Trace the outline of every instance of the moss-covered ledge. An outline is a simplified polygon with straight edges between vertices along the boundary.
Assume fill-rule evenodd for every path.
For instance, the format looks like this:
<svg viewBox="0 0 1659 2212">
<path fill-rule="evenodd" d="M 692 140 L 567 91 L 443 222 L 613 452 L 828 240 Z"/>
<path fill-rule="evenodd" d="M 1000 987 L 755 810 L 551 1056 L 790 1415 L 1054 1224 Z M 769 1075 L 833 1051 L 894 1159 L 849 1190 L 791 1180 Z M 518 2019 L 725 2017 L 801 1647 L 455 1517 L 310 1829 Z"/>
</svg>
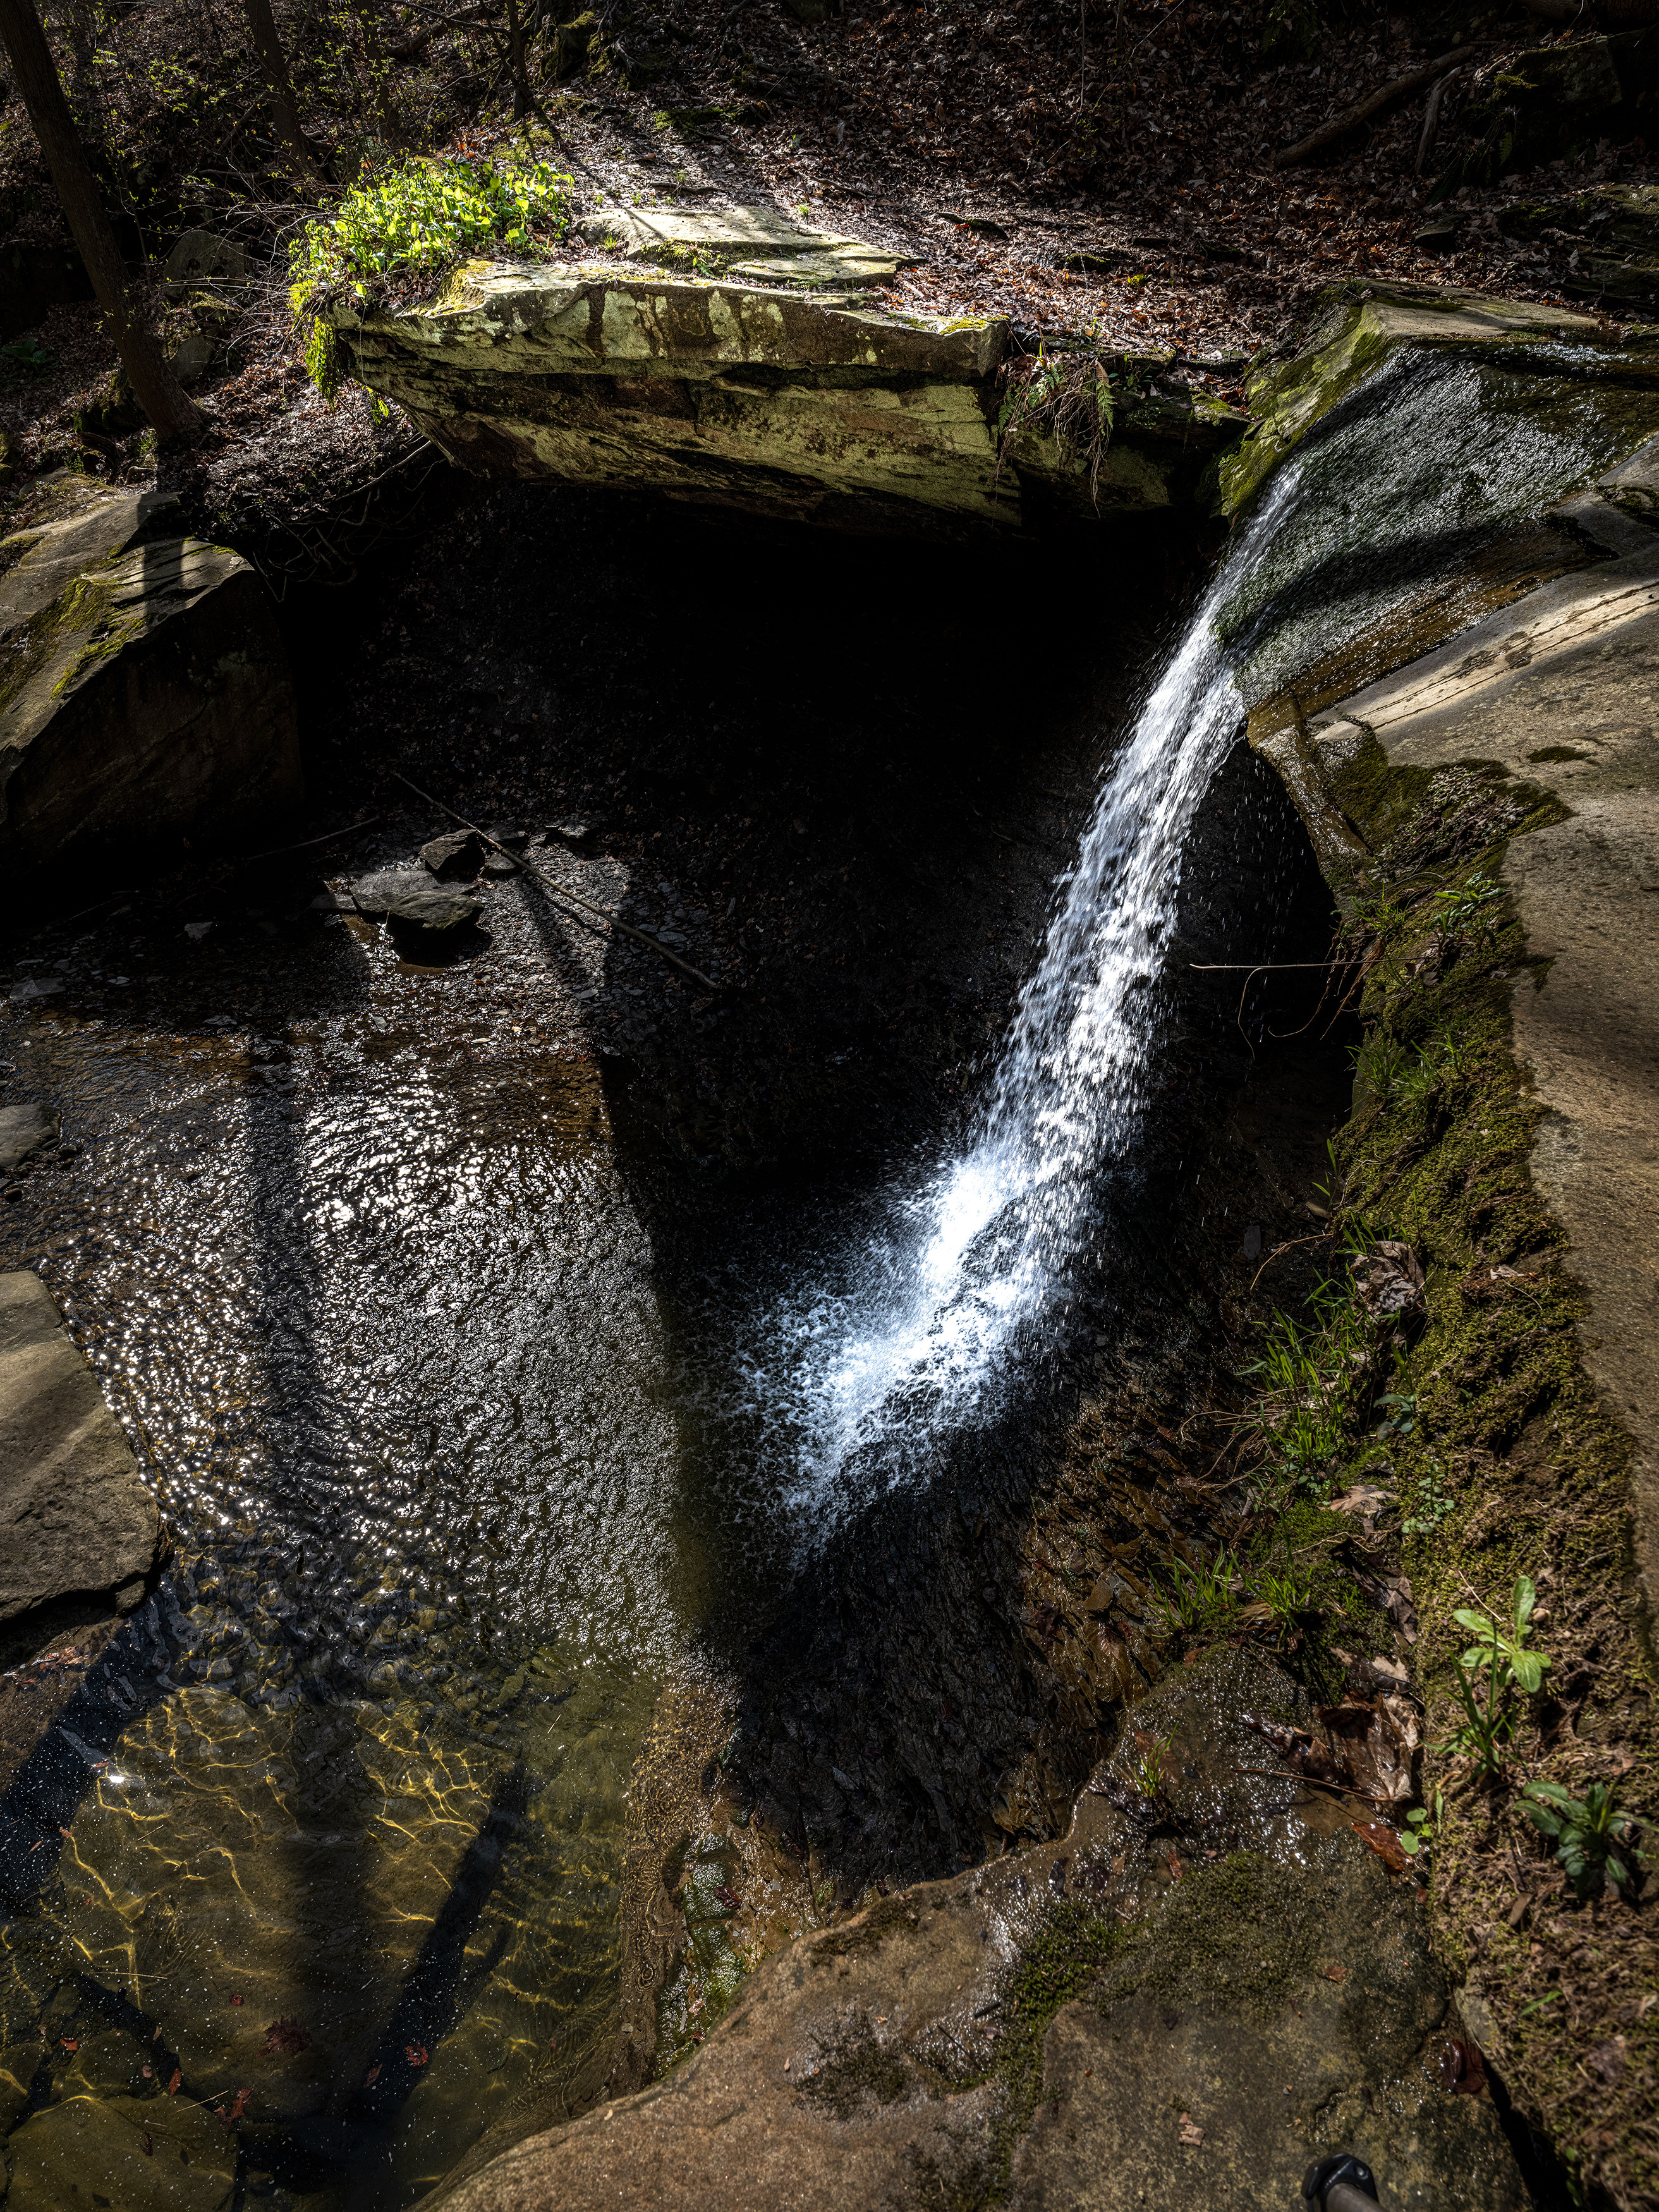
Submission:
<svg viewBox="0 0 1659 2212">
<path fill-rule="evenodd" d="M 1343 939 L 1365 1026 L 1352 1119 L 1338 1136 L 1339 1237 L 1408 1245 L 1425 1276 L 1421 1312 L 1346 1406 L 1343 1443 L 1320 1472 L 1321 1492 L 1376 1494 L 1375 1571 L 1405 1575 L 1421 1639 L 1399 1653 L 1429 1703 L 1424 1805 L 1443 1804 L 1427 1860 L 1437 1943 L 1489 2062 L 1553 2157 L 1574 2202 L 1633 2207 L 1654 2201 L 1659 2155 L 1649 2124 L 1659 2081 L 1659 2017 L 1643 2005 L 1659 1971 L 1652 1881 L 1577 1899 L 1521 1805 L 1528 1782 L 1558 1784 L 1580 1802 L 1600 1783 L 1638 1820 L 1659 1822 L 1653 1626 L 1659 1578 L 1659 1278 L 1651 1225 L 1659 1214 L 1659 537 L 1593 501 L 1574 502 L 1577 523 L 1618 556 L 1568 572 L 1417 659 L 1345 697 L 1258 713 L 1252 736 L 1285 776 L 1347 909 Z M 1518 1576 L 1540 1593 L 1534 1639 L 1551 1664 L 1490 1774 L 1457 1749 L 1459 1607 L 1507 1613 Z"/>
<path fill-rule="evenodd" d="M 609 262 L 473 262 L 459 270 L 437 300 L 418 309 L 362 311 L 341 301 L 326 310 L 347 372 L 405 410 L 448 455 L 478 473 L 614 487 L 845 526 L 952 534 L 1031 529 L 1046 521 L 1184 507 L 1198 519 L 1210 465 L 1244 427 L 1233 410 L 1151 386 L 1158 362 L 1149 362 L 1097 466 L 1035 422 L 1017 440 L 1002 437 L 1009 326 L 1003 319 L 900 314 L 864 303 L 856 294 L 685 272 L 648 273 Z"/>
</svg>

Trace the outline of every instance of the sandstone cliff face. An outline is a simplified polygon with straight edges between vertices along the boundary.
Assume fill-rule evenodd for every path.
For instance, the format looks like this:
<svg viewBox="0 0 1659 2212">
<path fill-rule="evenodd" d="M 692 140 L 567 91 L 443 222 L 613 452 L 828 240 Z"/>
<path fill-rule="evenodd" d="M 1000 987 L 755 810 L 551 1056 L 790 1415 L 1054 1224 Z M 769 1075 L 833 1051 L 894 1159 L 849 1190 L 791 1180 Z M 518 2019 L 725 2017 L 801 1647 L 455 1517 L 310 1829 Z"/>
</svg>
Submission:
<svg viewBox="0 0 1659 2212">
<path fill-rule="evenodd" d="M 15 534 L 0 550 L 9 566 L 0 580 L 0 635 L 7 661 L 0 683 L 0 854 L 14 883 L 64 862 L 90 863 L 123 848 L 151 864 L 202 838 L 232 834 L 298 800 L 301 788 L 297 729 L 287 659 L 264 587 L 253 569 L 235 554 L 180 533 L 167 495 L 106 493 L 64 478 L 48 520 Z"/>
</svg>

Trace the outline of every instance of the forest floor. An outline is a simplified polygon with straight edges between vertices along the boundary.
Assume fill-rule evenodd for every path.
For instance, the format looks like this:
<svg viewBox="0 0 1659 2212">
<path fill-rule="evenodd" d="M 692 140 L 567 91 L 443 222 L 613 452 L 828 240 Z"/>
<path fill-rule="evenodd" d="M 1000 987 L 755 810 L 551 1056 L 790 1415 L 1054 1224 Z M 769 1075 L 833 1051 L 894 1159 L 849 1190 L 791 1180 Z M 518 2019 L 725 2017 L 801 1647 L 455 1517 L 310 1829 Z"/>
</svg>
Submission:
<svg viewBox="0 0 1659 2212">
<path fill-rule="evenodd" d="M 1006 314 L 1021 346 L 1079 336 L 1110 350 L 1175 354 L 1176 373 L 1235 400 L 1249 361 L 1293 341 L 1322 285 L 1354 277 L 1446 283 L 1559 301 L 1568 247 L 1504 235 L 1503 208 L 1520 195 L 1650 181 L 1659 170 L 1640 139 L 1431 204 L 1437 169 L 1462 148 L 1458 109 L 1510 55 L 1586 36 L 1501 7 L 1469 23 L 1367 14 L 1321 31 L 1306 57 L 1267 40 L 1258 10 L 1127 0 L 1114 21 L 1033 0 L 895 9 L 861 0 L 810 27 L 777 6 L 726 10 L 709 0 L 684 0 L 659 27 L 668 42 L 642 72 L 623 39 L 548 100 L 555 160 L 572 173 L 579 223 L 614 205 L 769 202 L 804 220 L 893 249 L 907 264 L 874 301 L 901 312 Z M 257 270 L 223 362 L 196 390 L 211 425 L 203 447 L 163 466 L 202 514 L 240 543 L 310 515 L 414 452 L 419 434 L 400 418 L 376 425 L 360 391 L 328 408 L 306 380 L 285 289 L 286 247 L 307 212 L 226 190 L 195 206 L 198 221 L 246 240 Z M 137 432 L 88 427 L 115 364 L 95 306 L 74 302 L 50 308 L 33 335 L 50 363 L 1 367 L 0 426 L 12 439 L 21 478 L 65 463 L 119 480 L 148 479 L 154 464 Z M 1434 146 L 1419 163 L 1429 88 L 1420 86 L 1312 162 L 1275 168 L 1274 156 L 1320 125 L 1455 47 L 1474 54 L 1449 80 Z M 32 142 L 17 125 L 0 134 L 0 204 L 28 207 L 13 237 L 47 237 L 56 222 Z M 445 142 L 451 150 L 482 153 L 514 134 L 504 110 L 462 122 Z"/>
</svg>

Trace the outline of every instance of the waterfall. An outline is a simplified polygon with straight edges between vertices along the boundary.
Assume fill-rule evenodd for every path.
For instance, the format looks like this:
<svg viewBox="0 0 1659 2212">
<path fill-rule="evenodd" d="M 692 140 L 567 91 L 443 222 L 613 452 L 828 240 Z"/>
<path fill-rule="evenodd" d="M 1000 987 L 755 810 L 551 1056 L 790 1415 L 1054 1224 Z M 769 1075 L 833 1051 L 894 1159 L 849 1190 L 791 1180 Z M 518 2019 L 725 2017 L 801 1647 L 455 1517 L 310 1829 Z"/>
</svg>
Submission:
<svg viewBox="0 0 1659 2212">
<path fill-rule="evenodd" d="M 1243 711 L 1232 674 L 1237 649 L 1222 643 L 1218 614 L 1273 535 L 1295 494 L 1296 470 L 1288 468 L 1227 556 L 1154 684 L 1103 783 L 1074 866 L 1063 878 L 1042 957 L 1024 986 L 988 1099 L 966 1148 L 910 1192 L 894 1194 L 890 1224 L 865 1256 L 853 1289 L 795 1317 L 794 1391 L 803 1445 L 793 1503 L 824 1504 L 839 1468 L 878 1445 L 884 1480 L 898 1480 L 928 1437 L 972 1415 L 1018 1343 L 1062 1307 L 1099 1216 L 1099 1164 L 1121 1152 L 1142 1104 L 1152 1033 L 1147 1002 L 1176 912 L 1183 843 L 1195 809 L 1236 735 Z"/>
<path fill-rule="evenodd" d="M 967 1145 L 927 1177 L 888 1193 L 884 1224 L 856 1257 L 847 1286 L 771 1313 L 747 1371 L 757 1397 L 787 1403 L 788 1505 L 808 1528 L 878 1488 L 925 1472 L 941 1433 L 983 1414 L 1018 1351 L 1054 1334 L 1103 1225 L 1105 1171 L 1125 1157 L 1145 1102 L 1160 971 L 1177 906 L 1183 845 L 1194 816 L 1249 705 L 1332 647 L 1364 632 L 1381 635 L 1458 547 L 1541 509 L 1607 458 L 1606 434 L 1593 419 L 1545 429 L 1507 404 L 1501 380 L 1470 359 L 1403 358 L 1330 415 L 1302 454 L 1279 467 L 1252 520 L 1231 545 L 1108 770 L 1074 866 L 1064 878 L 1041 961 L 1024 988 L 989 1095 Z"/>
</svg>

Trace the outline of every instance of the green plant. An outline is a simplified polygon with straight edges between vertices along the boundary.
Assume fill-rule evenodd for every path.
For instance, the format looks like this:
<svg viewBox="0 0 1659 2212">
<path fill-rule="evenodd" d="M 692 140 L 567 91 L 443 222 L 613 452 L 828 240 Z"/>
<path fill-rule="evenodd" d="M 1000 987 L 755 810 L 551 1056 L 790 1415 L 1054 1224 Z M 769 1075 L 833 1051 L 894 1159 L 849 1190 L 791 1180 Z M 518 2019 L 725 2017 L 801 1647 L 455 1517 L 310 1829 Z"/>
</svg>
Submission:
<svg viewBox="0 0 1659 2212">
<path fill-rule="evenodd" d="M 1248 1587 L 1253 1598 L 1266 1607 L 1275 1626 L 1282 1632 L 1293 1626 L 1297 1616 L 1308 1610 L 1311 1593 L 1309 1577 L 1293 1566 L 1286 1539 L 1284 1571 L 1266 1565 L 1255 1571 Z"/>
<path fill-rule="evenodd" d="M 338 363 L 330 342 L 318 338 L 323 319 L 317 311 L 337 290 L 369 295 L 394 280 L 437 276 L 466 253 L 495 246 L 531 254 L 550 247 L 568 230 L 570 178 L 540 160 L 516 163 L 483 159 L 409 160 L 346 191 L 331 217 L 308 222 L 289 257 L 289 299 L 301 327 L 307 370 L 328 398 L 338 386 Z"/>
<path fill-rule="evenodd" d="M 1498 1775 L 1511 1745 L 1518 1719 L 1516 1692 L 1530 1695 L 1538 1689 L 1549 1661 L 1547 1655 L 1526 1649 L 1535 1600 L 1534 1586 L 1523 1575 L 1516 1579 L 1508 1621 L 1500 1621 L 1482 1608 L 1458 1608 L 1453 1618 L 1478 1640 L 1454 1661 L 1455 1679 L 1466 1719 L 1449 1735 L 1444 1747 L 1472 1760 L 1485 1777 Z M 1477 1685 L 1483 1690 L 1484 1702 L 1477 1695 Z"/>
<path fill-rule="evenodd" d="M 1443 1794 L 1437 1787 L 1430 1805 L 1418 1808 L 1407 1814 L 1406 1826 L 1397 1838 L 1401 1849 L 1410 1856 L 1415 1857 L 1430 1852 L 1441 1838 L 1444 1824 L 1444 1802 Z"/>
<path fill-rule="evenodd" d="M 1154 1805 L 1159 1803 L 1168 1778 L 1168 1765 L 1173 1747 L 1172 1736 L 1149 1737 L 1136 1732 L 1136 1751 L 1130 1765 L 1130 1780 L 1139 1794 Z"/>
<path fill-rule="evenodd" d="M 1522 1793 L 1522 1808 L 1540 1832 L 1555 1844 L 1555 1856 L 1581 1900 L 1608 1880 L 1621 1887 L 1632 1881 L 1631 1866 L 1645 1868 L 1650 1861 L 1634 1840 L 1646 1823 L 1616 1808 L 1613 1786 L 1598 1782 L 1589 1786 L 1584 1800 L 1577 1800 L 1561 1784 L 1534 1780 Z"/>
<path fill-rule="evenodd" d="M 1496 924 L 1495 904 L 1504 896 L 1503 887 L 1483 872 L 1476 872 L 1462 884 L 1443 889 L 1435 895 L 1436 921 L 1443 933 L 1482 934 L 1488 933 Z"/>
<path fill-rule="evenodd" d="M 1260 1358 L 1240 1371 L 1242 1378 L 1255 1383 L 1258 1406 L 1249 1419 L 1267 1449 L 1270 1461 L 1302 1486 L 1308 1486 L 1343 1447 L 1358 1374 L 1369 1346 L 1370 1326 L 1348 1284 L 1328 1278 L 1315 1286 L 1306 1303 L 1313 1309 L 1312 1324 L 1301 1324 L 1280 1310 L 1276 1310 Z"/>
<path fill-rule="evenodd" d="M 1516 1582 L 1508 1623 L 1501 1622 L 1483 1610 L 1459 1607 L 1453 1615 L 1457 1624 L 1480 1640 L 1462 1655 L 1459 1664 L 1467 1670 L 1488 1662 L 1494 1674 L 1499 1662 L 1504 1669 L 1504 1687 L 1514 1686 L 1530 1696 L 1540 1688 L 1543 1674 L 1551 1662 L 1547 1655 L 1526 1649 L 1537 1596 L 1532 1580 L 1522 1574 Z"/>
<path fill-rule="evenodd" d="M 51 373 L 58 365 L 57 357 L 32 334 L 0 346 L 0 382 L 9 384 L 38 378 Z"/>
<path fill-rule="evenodd" d="M 1237 1577 L 1237 1562 L 1232 1553 L 1224 1547 L 1212 1563 L 1201 1558 L 1191 1567 L 1178 1560 L 1172 1562 L 1170 1587 L 1154 1595 L 1152 1601 L 1156 1617 L 1169 1632 L 1200 1632 L 1224 1628 L 1231 1624 L 1238 1606 L 1231 1586 Z"/>
<path fill-rule="evenodd" d="M 1445 1486 L 1445 1471 L 1441 1461 L 1430 1460 L 1418 1484 L 1413 1512 L 1402 1522 L 1402 1534 L 1408 1537 L 1430 1534 L 1452 1513 L 1456 1501 Z"/>
<path fill-rule="evenodd" d="M 1088 466 L 1091 499 L 1097 503 L 1099 472 L 1110 441 L 1115 420 L 1110 375 L 1103 362 L 1091 355 L 1072 352 L 1050 355 L 1042 343 L 1036 356 L 1019 356 L 1002 371 L 1006 390 L 997 425 L 1000 451 L 1019 431 L 1029 429 L 1052 435 L 1067 457 Z"/>
</svg>

